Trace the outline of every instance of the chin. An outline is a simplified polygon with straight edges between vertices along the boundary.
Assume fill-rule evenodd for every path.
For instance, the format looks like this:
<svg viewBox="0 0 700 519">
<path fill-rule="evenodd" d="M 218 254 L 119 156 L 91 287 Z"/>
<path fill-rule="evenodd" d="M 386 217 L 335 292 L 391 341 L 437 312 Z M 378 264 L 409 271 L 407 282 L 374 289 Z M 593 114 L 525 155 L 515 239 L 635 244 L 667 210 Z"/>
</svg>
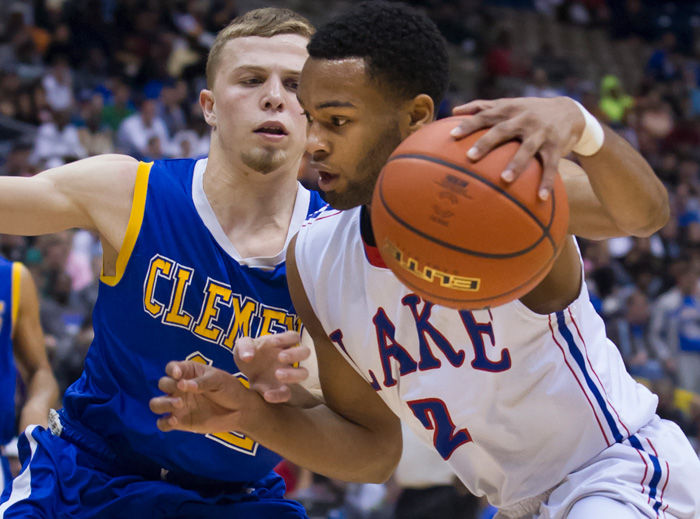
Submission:
<svg viewBox="0 0 700 519">
<path fill-rule="evenodd" d="M 255 171 L 264 174 L 268 174 L 273 172 L 284 166 L 287 161 L 287 152 L 280 150 L 261 149 L 259 148 L 243 154 L 242 159 L 244 164 Z"/>
<path fill-rule="evenodd" d="M 319 191 L 321 198 L 333 208 L 339 210 L 348 210 L 363 205 L 368 204 L 369 200 L 360 199 L 347 194 L 339 193 L 332 191 L 329 192 Z"/>
</svg>

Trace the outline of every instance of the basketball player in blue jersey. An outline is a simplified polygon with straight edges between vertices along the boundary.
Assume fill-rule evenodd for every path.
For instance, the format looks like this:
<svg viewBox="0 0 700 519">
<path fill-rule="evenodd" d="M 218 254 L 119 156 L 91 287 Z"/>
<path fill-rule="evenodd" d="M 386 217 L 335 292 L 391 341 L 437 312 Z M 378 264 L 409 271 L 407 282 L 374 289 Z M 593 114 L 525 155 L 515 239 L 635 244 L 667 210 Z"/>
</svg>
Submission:
<svg viewBox="0 0 700 519">
<path fill-rule="evenodd" d="M 8 443 L 17 435 L 16 424 L 16 375 L 18 371 L 22 375 L 27 395 L 19 417 L 20 431 L 32 424 L 47 425 L 48 411 L 57 402 L 58 388 L 47 357 L 42 330 L 39 319 L 39 303 L 36 288 L 28 269 L 20 263 L 12 262 L 0 257 L 0 448 Z M 12 477 L 7 459 L 0 452 L 0 492 L 4 491 L 8 492 Z"/>
<path fill-rule="evenodd" d="M 161 428 L 207 432 L 229 427 L 245 432 L 294 462 L 335 478 L 377 482 L 389 476 L 401 452 L 400 418 L 423 441 L 434 448 L 473 493 L 486 496 L 504 519 L 636 519 L 662 517 L 692 519 L 700 518 L 700 462 L 678 426 L 655 415 L 657 398 L 627 374 L 618 349 L 606 338 L 604 324 L 590 303 L 574 234 L 592 239 L 626 235 L 647 236 L 659 229 L 669 217 L 666 191 L 642 157 L 631 146 L 568 98 L 476 101 L 456 111 L 475 115 L 455 132 L 457 138 L 480 128 L 492 127 L 468 155 L 477 157 L 500 142 L 518 137 L 523 144 L 504 174 L 504 182 L 512 181 L 536 152 L 545 163 L 539 197 L 546 198 L 553 175 L 560 174 L 566 186 L 570 208 L 570 237 L 545 279 L 524 298 L 474 312 L 440 307 L 409 291 L 383 264 L 373 240 L 369 215 L 372 189 L 383 164 L 401 140 L 433 119 L 434 109 L 447 87 L 447 53 L 436 27 L 420 13 L 394 2 L 363 2 L 320 29 L 311 39 L 298 94 L 310 122 L 307 148 L 320 175 L 319 186 L 332 206 L 305 223 L 288 249 L 288 278 L 297 309 L 313 339 L 326 404 L 309 410 L 269 404 L 245 391 L 217 369 L 188 362 L 171 362 L 161 386 L 169 395 L 152 400 Z M 263 338 L 239 343 L 240 348 L 257 355 L 273 340 Z M 278 336 L 271 351 L 299 341 L 295 333 Z M 574 151 L 583 167 L 561 158 Z M 281 382 L 294 381 L 287 370 Z"/>
<path fill-rule="evenodd" d="M 307 216 L 323 205 L 318 195 L 301 187 L 296 180 L 305 143 L 306 122 L 295 95 L 312 27 L 305 19 L 285 9 L 260 9 L 237 18 L 219 33 L 207 60 L 207 88 L 199 95 L 204 117 L 212 129 L 209 158 L 198 160 L 169 160 L 141 163 L 127 156 L 111 155 L 90 158 L 44 172 L 32 178 L 0 178 L 0 233 L 43 234 L 77 226 L 98 231 L 103 248 L 103 271 L 93 318 L 95 337 L 86 358 L 83 375 L 66 391 L 63 409 L 50 415 L 49 430 L 29 426 L 19 443 L 24 467 L 0 505 L 0 517 L 149 518 L 298 518 L 306 516 L 300 504 L 284 499 L 284 483 L 272 470 L 281 457 L 237 431 L 219 431 L 209 435 L 159 432 L 147 404 L 159 391 L 157 385 L 167 362 L 175 357 L 220 367 L 243 383 L 232 354 L 238 336 L 256 336 L 301 329 L 286 286 L 284 257 L 287 244 Z"/>
</svg>

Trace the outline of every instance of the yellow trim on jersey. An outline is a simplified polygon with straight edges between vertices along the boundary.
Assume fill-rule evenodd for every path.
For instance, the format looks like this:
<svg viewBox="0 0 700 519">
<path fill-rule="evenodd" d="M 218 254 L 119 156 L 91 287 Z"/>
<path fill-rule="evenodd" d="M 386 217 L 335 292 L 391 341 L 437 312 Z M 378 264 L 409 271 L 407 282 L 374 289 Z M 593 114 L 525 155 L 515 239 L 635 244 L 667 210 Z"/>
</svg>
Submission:
<svg viewBox="0 0 700 519">
<path fill-rule="evenodd" d="M 105 275 L 103 271 L 100 277 L 101 281 L 110 286 L 116 286 L 122 278 L 139 234 L 143 219 L 145 207 L 149 175 L 153 162 L 145 163 L 139 161 L 131 211 L 125 236 L 116 261 L 116 273 L 112 276 Z"/>
<path fill-rule="evenodd" d="M 12 267 L 12 316 L 11 320 L 12 326 L 12 333 L 13 333 L 18 314 L 20 301 L 21 275 L 21 264 L 18 262 L 13 262 Z"/>
</svg>

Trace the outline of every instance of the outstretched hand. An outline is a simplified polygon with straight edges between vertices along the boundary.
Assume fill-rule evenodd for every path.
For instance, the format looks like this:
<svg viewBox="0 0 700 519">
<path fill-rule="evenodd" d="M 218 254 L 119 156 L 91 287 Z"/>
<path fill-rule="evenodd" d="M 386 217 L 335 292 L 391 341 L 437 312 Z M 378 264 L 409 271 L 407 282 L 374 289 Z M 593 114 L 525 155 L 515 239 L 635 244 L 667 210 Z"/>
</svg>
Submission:
<svg viewBox="0 0 700 519">
<path fill-rule="evenodd" d="M 521 141 L 520 147 L 500 177 L 506 182 L 512 182 L 525 170 L 530 160 L 537 155 L 542 161 L 543 173 L 538 192 L 539 199 L 546 200 L 549 196 L 558 168 L 559 160 L 569 154 L 582 135 L 585 125 L 585 119 L 572 99 L 565 97 L 555 98 L 520 98 L 489 100 L 477 100 L 454 108 L 453 115 L 472 115 L 452 130 L 451 135 L 458 140 L 478 130 L 490 128 L 472 147 L 466 154 L 469 159 L 476 161 L 501 144 L 515 139 Z"/>
<path fill-rule="evenodd" d="M 152 412 L 163 416 L 157 420 L 158 428 L 164 431 L 179 430 L 204 434 L 224 432 L 232 430 L 241 430 L 240 418 L 242 410 L 248 406 L 253 395 L 235 376 L 212 366 L 192 361 L 172 361 L 166 367 L 167 376 L 160 378 L 158 388 L 166 394 L 151 399 L 149 405 Z"/>
<path fill-rule="evenodd" d="M 309 376 L 308 370 L 297 364 L 309 357 L 311 352 L 308 347 L 300 344 L 300 335 L 296 332 L 289 331 L 279 334 L 262 336 L 256 338 L 244 337 L 237 340 L 234 350 L 235 362 L 250 384 L 250 388 L 258 392 L 268 403 L 281 403 L 289 401 L 292 394 L 290 385 L 302 382 Z"/>
</svg>

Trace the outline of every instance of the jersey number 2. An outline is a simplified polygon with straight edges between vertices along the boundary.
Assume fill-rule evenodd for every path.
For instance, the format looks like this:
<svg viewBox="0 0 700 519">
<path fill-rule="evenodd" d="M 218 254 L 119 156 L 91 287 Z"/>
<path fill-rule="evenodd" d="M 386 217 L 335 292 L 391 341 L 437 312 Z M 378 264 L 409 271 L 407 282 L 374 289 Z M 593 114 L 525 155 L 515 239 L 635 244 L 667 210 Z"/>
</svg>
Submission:
<svg viewBox="0 0 700 519">
<path fill-rule="evenodd" d="M 455 450 L 462 445 L 471 441 L 471 436 L 466 428 L 457 430 L 450 416 L 446 406 L 442 400 L 433 398 L 408 401 L 406 402 L 416 417 L 427 430 L 433 430 L 433 442 L 436 449 L 443 459 L 448 460 Z"/>
<path fill-rule="evenodd" d="M 231 431 L 231 432 L 212 434 L 206 434 L 206 437 L 227 447 L 252 456 L 256 454 L 258 443 L 243 434 Z M 213 361 L 203 355 L 199 352 L 194 352 L 185 359 L 187 360 L 204 364 L 212 365 Z M 247 379 L 240 373 L 234 374 L 245 387 L 250 387 Z"/>
</svg>

